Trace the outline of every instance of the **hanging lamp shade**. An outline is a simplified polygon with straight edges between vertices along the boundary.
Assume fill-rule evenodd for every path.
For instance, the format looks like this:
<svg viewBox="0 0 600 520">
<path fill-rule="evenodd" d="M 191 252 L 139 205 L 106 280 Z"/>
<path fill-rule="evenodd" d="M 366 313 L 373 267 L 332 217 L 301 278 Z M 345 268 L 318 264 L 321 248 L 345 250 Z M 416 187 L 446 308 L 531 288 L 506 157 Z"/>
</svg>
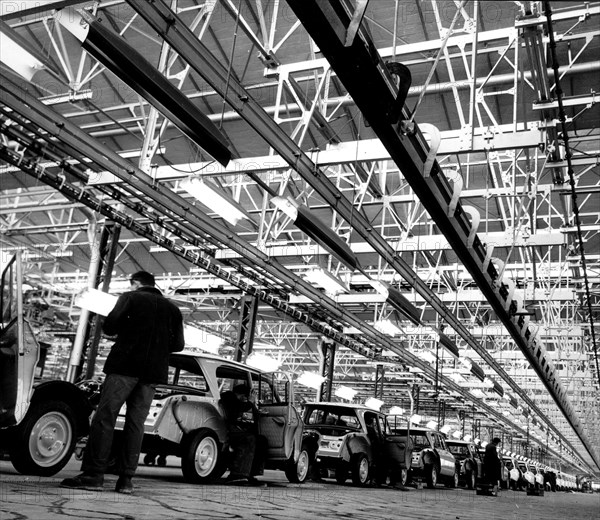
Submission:
<svg viewBox="0 0 600 520">
<path fill-rule="evenodd" d="M 104 25 L 86 11 L 68 8 L 60 11 L 55 15 L 57 21 L 82 42 L 82 47 L 101 63 L 158 110 L 193 141 L 221 164 L 226 165 L 232 157 L 232 153 L 225 138 L 217 127 L 178 89 L 139 52 L 122 37 Z"/>
<path fill-rule="evenodd" d="M 359 266 L 358 260 L 348 244 L 326 224 L 318 218 L 305 206 L 288 197 L 282 197 L 278 196 L 272 198 L 271 202 L 291 219 L 297 227 L 353 271 Z"/>
</svg>

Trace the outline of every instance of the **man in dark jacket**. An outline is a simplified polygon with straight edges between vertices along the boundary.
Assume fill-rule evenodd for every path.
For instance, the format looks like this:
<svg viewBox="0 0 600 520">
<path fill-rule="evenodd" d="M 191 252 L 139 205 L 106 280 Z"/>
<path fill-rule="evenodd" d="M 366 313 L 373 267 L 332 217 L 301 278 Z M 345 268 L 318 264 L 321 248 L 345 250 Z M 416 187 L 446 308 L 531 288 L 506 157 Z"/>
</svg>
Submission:
<svg viewBox="0 0 600 520">
<path fill-rule="evenodd" d="M 485 479 L 491 487 L 491 492 L 496 497 L 498 489 L 498 482 L 501 480 L 502 466 L 498 453 L 497 448 L 501 442 L 501 438 L 494 437 L 491 442 L 486 445 L 483 463 L 483 470 Z"/>
<path fill-rule="evenodd" d="M 121 295 L 114 308 L 104 320 L 103 331 L 110 336 L 116 335 L 116 340 L 105 363 L 104 371 L 107 375 L 103 387 L 99 403 L 91 424 L 89 438 L 84 455 L 81 475 L 63 480 L 61 487 L 101 490 L 110 455 L 115 425 L 121 407 L 125 402 L 127 406 L 122 445 L 118 458 L 119 477 L 115 490 L 120 493 L 131 494 L 133 490 L 131 479 L 136 470 L 144 432 L 144 424 L 154 395 L 156 384 L 167 383 L 169 353 L 183 350 L 184 343 L 182 315 L 178 308 L 155 287 L 154 275 L 141 270 L 130 278 L 132 290 Z"/>
</svg>

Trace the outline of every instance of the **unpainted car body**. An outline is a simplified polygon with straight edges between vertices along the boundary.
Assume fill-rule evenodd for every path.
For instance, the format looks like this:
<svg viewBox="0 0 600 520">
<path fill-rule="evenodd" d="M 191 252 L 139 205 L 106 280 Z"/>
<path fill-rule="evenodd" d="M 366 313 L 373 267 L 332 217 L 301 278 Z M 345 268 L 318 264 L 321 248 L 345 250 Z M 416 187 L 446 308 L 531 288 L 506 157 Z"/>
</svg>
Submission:
<svg viewBox="0 0 600 520">
<path fill-rule="evenodd" d="M 350 477 L 354 485 L 364 486 L 372 479 L 384 483 L 389 473 L 391 481 L 400 481 L 410 465 L 410 444 L 405 436 L 395 435 L 390 429 L 384 414 L 362 405 L 340 403 L 319 402 L 306 404 L 303 417 L 306 438 L 311 447 L 319 477 L 334 477 L 338 483 L 343 483 Z"/>
<path fill-rule="evenodd" d="M 447 439 L 446 444 L 447 448 L 454 456 L 456 460 L 456 468 L 459 479 L 459 484 L 466 486 L 469 489 L 475 489 L 477 483 L 477 479 L 483 477 L 483 461 L 479 452 L 473 443 L 465 441 Z"/>
<path fill-rule="evenodd" d="M 144 426 L 145 431 L 142 448 L 145 463 L 163 465 L 168 455 L 180 456 L 183 475 L 187 481 L 200 483 L 213 481 L 222 476 L 227 469 L 230 452 L 224 413 L 219 404 L 221 394 L 239 384 L 245 384 L 254 391 L 259 414 L 255 419 L 248 414 L 247 421 L 257 420 L 257 433 L 263 437 L 267 445 L 265 467 L 284 470 L 290 482 L 303 482 L 307 476 L 310 462 L 308 452 L 303 447 L 303 427 L 300 415 L 292 404 L 293 388 L 289 379 L 283 374 L 269 374 L 243 364 L 212 355 L 182 352 L 170 355 L 168 384 L 157 386 L 157 390 Z M 124 424 L 125 412 L 124 408 L 119 415 L 116 427 L 117 443 Z"/>
<path fill-rule="evenodd" d="M 392 428 L 394 433 L 401 436 L 409 436 L 413 447 L 411 466 L 409 472 L 409 480 L 425 479 L 428 488 L 434 488 L 441 479 L 451 487 L 457 487 L 459 477 L 456 467 L 456 459 L 446 445 L 445 436 L 441 432 L 427 428 L 411 426 L 409 430 L 409 427 Z"/>
<path fill-rule="evenodd" d="M 92 409 L 87 400 L 85 393 L 69 382 L 57 380 L 36 381 L 36 371 L 40 353 L 40 347 L 34 332 L 24 316 L 21 260 L 19 253 L 10 260 L 2 274 L 1 285 L 0 316 L 0 454 L 8 454 L 15 469 L 21 473 L 43 476 L 52 476 L 64 467 L 74 452 L 77 441 L 87 434 L 89 427 L 89 419 Z"/>
</svg>

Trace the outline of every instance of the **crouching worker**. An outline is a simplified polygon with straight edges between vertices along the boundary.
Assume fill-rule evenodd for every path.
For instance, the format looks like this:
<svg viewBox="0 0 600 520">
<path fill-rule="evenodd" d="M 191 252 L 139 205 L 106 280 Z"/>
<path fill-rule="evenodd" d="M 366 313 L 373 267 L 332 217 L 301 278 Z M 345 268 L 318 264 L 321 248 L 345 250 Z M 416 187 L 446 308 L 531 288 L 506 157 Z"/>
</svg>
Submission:
<svg viewBox="0 0 600 520">
<path fill-rule="evenodd" d="M 242 384 L 234 387 L 231 391 L 227 391 L 221 394 L 220 405 L 224 413 L 232 456 L 230 464 L 230 473 L 225 482 L 255 485 L 262 485 L 254 476 L 263 474 L 266 449 L 266 439 L 258 434 L 258 410 L 255 405 L 250 399 L 250 390 L 247 385 Z M 252 415 L 252 420 L 248 420 L 247 415 Z"/>
</svg>

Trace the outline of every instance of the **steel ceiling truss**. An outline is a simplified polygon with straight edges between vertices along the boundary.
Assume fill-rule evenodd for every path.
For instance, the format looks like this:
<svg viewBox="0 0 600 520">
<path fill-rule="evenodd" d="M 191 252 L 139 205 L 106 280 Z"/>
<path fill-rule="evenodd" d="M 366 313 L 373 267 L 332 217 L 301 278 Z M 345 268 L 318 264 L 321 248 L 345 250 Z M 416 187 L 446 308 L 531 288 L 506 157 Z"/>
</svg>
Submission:
<svg viewBox="0 0 600 520">
<path fill-rule="evenodd" d="M 523 170 L 519 165 L 523 159 L 514 155 L 497 153 L 493 151 L 493 143 L 497 145 L 500 141 L 499 135 L 492 133 L 491 139 L 487 139 L 488 144 L 492 143 L 492 150 L 491 155 L 495 164 L 498 164 L 498 171 L 495 176 L 496 180 L 496 188 L 492 187 L 487 191 L 491 194 L 495 190 L 504 189 L 509 197 L 515 186 L 513 179 L 518 177 L 523 178 Z M 416 218 L 409 218 L 405 217 L 402 210 L 390 210 L 388 205 L 380 214 L 389 216 L 394 220 L 394 224 L 385 226 L 383 218 L 379 221 L 375 219 L 371 219 L 374 229 L 382 230 L 381 234 L 385 239 L 394 237 L 394 233 L 399 233 L 404 225 L 409 229 L 417 230 L 419 228 L 414 226 L 421 226 L 426 217 L 422 215 Z M 379 176 L 388 176 L 393 174 L 399 176 L 399 171 L 393 167 L 393 163 L 386 161 L 374 161 L 370 163 L 362 163 L 368 165 L 375 167 L 371 170 L 371 182 Z M 320 92 L 322 97 L 321 102 L 318 103 L 320 107 L 324 102 L 323 113 L 327 114 L 326 107 L 335 107 L 340 106 L 339 111 L 347 106 L 352 102 L 347 96 L 343 95 L 337 100 L 330 96 L 327 90 L 324 87 Z M 514 210 L 519 207 L 515 204 L 509 203 L 507 198 L 505 203 L 501 203 L 505 225 L 505 228 L 509 228 L 512 225 L 519 222 L 519 213 L 515 213 Z M 491 35 L 479 33 L 479 41 L 492 43 L 491 44 L 489 53 L 497 53 L 499 50 L 506 55 L 506 49 L 510 47 L 506 44 L 502 46 L 495 47 Z M 312 190 L 308 190 L 300 184 L 294 182 L 305 195 L 304 200 L 308 202 L 311 207 L 315 207 L 315 203 L 320 203 L 322 199 L 317 199 L 319 194 L 316 193 L 317 197 L 312 197 Z M 337 187 L 339 192 L 344 194 L 352 192 L 353 188 L 350 184 L 346 187 L 340 182 L 337 182 L 337 179 L 344 179 L 341 176 L 342 171 L 340 170 L 336 177 L 332 178 Z M 363 207 L 368 207 L 367 203 L 377 203 L 376 198 L 374 193 L 369 193 L 365 192 L 362 199 L 359 199 Z M 292 76 L 297 84 L 294 88 L 298 89 L 297 85 L 301 85 L 309 81 L 313 81 L 318 85 L 319 79 L 309 75 L 309 79 L 305 80 L 294 73 Z M 390 272 L 392 276 L 394 271 L 385 268 L 390 264 L 379 257 L 377 262 L 378 264 L 378 273 Z M 451 61 L 464 61 L 465 56 L 469 58 L 468 53 L 463 55 L 459 52 L 449 56 Z M 496 79 L 495 77 L 487 78 L 486 86 L 500 85 L 499 81 L 495 83 Z M 427 42 L 414 47 L 419 49 L 426 52 L 431 44 Z M 455 37 L 451 36 L 448 42 L 449 49 L 454 42 L 458 43 L 460 36 Z M 510 81 L 514 81 L 514 75 L 510 75 L 512 78 L 501 78 L 505 85 L 510 85 Z M 315 159 L 315 164 L 318 160 L 318 157 L 324 155 L 321 151 L 310 155 Z M 552 210 L 552 214 L 562 217 L 564 214 L 564 208 L 559 211 Z M 437 266 L 442 267 L 443 259 L 438 256 Z M 423 262 L 428 263 L 430 260 L 420 253 Z M 414 96 L 420 93 L 415 89 L 409 94 Z M 416 268 L 418 264 L 413 264 L 413 270 L 417 272 L 420 277 L 421 275 Z M 574 61 L 570 70 L 576 70 L 577 65 Z M 505 38 L 496 31 L 495 38 Z M 513 137 L 515 142 L 520 138 L 514 132 Z M 354 169 L 361 164 L 356 162 L 351 165 Z M 272 34 L 274 33 L 275 19 L 272 22 Z M 479 129 L 475 129 L 475 138 L 479 137 L 478 136 Z M 470 145 L 475 147 L 475 140 L 471 139 Z M 525 213 L 521 212 L 521 220 L 525 219 Z M 448 302 L 453 302 L 450 295 L 449 298 L 444 301 Z M 523 258 L 519 258 L 518 262 L 515 258 L 515 262 L 522 263 Z M 393 193 L 400 195 L 401 190 L 397 190 Z M 327 169 L 327 175 L 331 175 L 331 169 Z M 469 150 L 468 145 L 464 145 L 464 150 Z M 471 163 L 467 160 L 465 164 L 469 167 Z M 297 114 L 298 108 L 291 107 Z M 394 49 L 394 53 L 403 48 L 399 47 L 398 49 Z M 300 96 L 302 92 L 301 90 L 295 95 Z M 291 184 L 287 183 L 286 187 L 288 190 Z M 392 173 L 388 173 L 392 164 Z M 557 197 L 557 203 L 563 198 Z M 263 210 L 259 205 L 256 210 Z M 456 49 L 460 49 L 460 45 L 456 45 Z M 464 180 L 468 183 L 468 175 Z M 427 88 L 431 91 L 432 84 Z M 521 235 L 521 229 L 519 229 L 519 238 Z M 313 101 L 319 99 L 314 96 Z M 304 115 L 310 112 L 305 110 Z M 509 273 L 508 266 L 505 272 Z M 307 122 L 306 126 L 313 123 Z M 330 215 L 335 219 L 335 214 Z M 325 81 L 322 86 L 325 87 L 326 83 Z M 414 205 L 418 209 L 418 203 Z M 589 210 L 593 213 L 593 207 Z M 325 62 L 324 66 L 329 66 Z M 329 81 L 330 85 L 334 81 Z M 474 169 L 477 164 L 473 164 Z M 364 188 L 364 178 L 362 181 Z M 466 189 L 463 193 L 468 193 Z M 301 236 L 299 240 L 304 240 Z M 479 316 L 480 320 L 484 316 Z M 448 311 L 453 312 L 455 309 Z M 267 33 L 263 30 L 263 34 Z M 510 173 L 514 170 L 514 174 Z M 531 218 L 528 222 L 532 222 Z M 232 186 L 236 183 L 231 183 Z M 549 209 L 548 214 L 551 214 Z M 466 314 L 469 311 L 465 310 Z M 265 49 L 269 48 L 267 45 Z M 577 36 L 573 36 L 575 39 Z M 414 196 L 410 196 L 414 199 Z M 462 85 L 460 88 L 463 89 Z M 326 136 L 321 137 L 326 138 Z"/>
</svg>

